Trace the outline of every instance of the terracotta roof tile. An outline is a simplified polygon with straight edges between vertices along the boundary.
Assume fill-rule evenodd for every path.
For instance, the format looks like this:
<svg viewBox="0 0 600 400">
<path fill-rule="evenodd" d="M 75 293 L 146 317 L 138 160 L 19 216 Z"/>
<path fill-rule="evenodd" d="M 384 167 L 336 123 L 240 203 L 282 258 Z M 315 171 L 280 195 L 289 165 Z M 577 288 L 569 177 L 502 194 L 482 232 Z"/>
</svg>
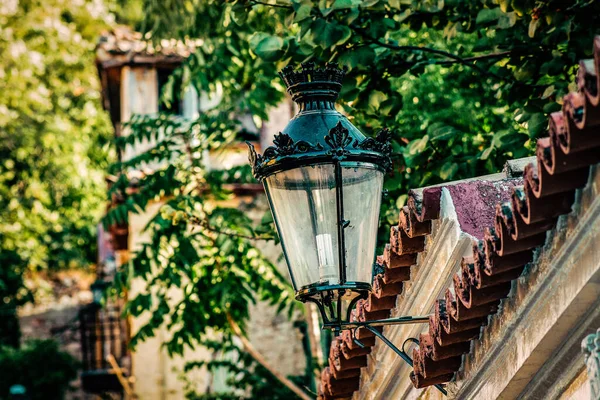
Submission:
<svg viewBox="0 0 600 400">
<path fill-rule="evenodd" d="M 412 193 L 409 205 L 403 209 L 399 218 L 400 224 L 392 228 L 390 242 L 385 248 L 383 255 L 377 257 L 377 262 L 384 271 L 375 276 L 373 282 L 373 291 L 366 300 L 359 300 L 350 317 L 350 321 L 362 321 L 389 318 L 390 310 L 395 307 L 397 296 L 403 292 L 403 282 L 410 279 L 410 269 L 417 261 L 417 254 L 424 250 L 425 243 L 424 236 L 431 232 L 431 223 L 429 218 L 439 216 L 439 201 L 441 194 L 441 188 L 432 188 Z M 376 339 L 373 333 L 365 329 L 356 329 L 356 338 L 366 347 L 362 348 L 353 341 L 352 332 L 347 330 L 342 332 L 340 336 L 332 341 L 329 357 L 329 367 L 325 368 L 332 373 L 322 374 L 320 398 L 329 399 L 348 397 L 348 393 L 333 393 L 331 379 L 341 379 L 353 377 L 358 388 L 360 368 L 367 365 L 367 357 L 375 343 Z M 430 379 L 421 378 L 420 382 L 430 382 Z M 417 208 L 422 215 L 417 217 Z"/>
<path fill-rule="evenodd" d="M 417 388 L 422 388 L 427 387 L 432 385 L 441 384 L 447 382 L 452 379 L 454 373 L 450 373 L 445 375 L 438 376 L 433 378 L 424 378 L 421 374 L 417 374 L 414 371 L 410 373 L 410 378 L 413 384 Z"/>
<path fill-rule="evenodd" d="M 589 166 L 600 162 L 600 35 L 594 39 L 594 59 L 581 61 L 577 80 L 579 91 L 565 96 L 562 111 L 550 115 L 549 122 L 549 137 L 537 140 L 536 162 L 525 166 L 522 179 L 507 179 L 498 184 L 481 180 L 450 184 L 410 191 L 407 204 L 400 212 L 398 226 L 392 227 L 389 244 L 378 261 L 384 272 L 374 277 L 373 292 L 366 301 L 361 300 L 351 318 L 363 321 L 388 317 L 403 287 L 403 281 L 410 280 L 410 269 L 416 262 L 417 254 L 425 249 L 425 235 L 432 233 L 431 221 L 440 217 L 441 188 L 446 187 L 454 198 L 470 199 L 455 207 L 461 228 L 475 238 L 470 256 L 464 257 L 450 287 L 446 289 L 444 298 L 436 301 L 434 313 L 430 318 L 428 332 L 421 334 L 419 347 L 413 350 L 413 372 L 409 376 L 415 387 L 421 388 L 450 381 L 461 366 L 462 355 L 470 351 L 470 341 L 478 338 L 490 315 L 497 311 L 500 300 L 508 296 L 512 280 L 517 279 L 533 257 L 533 250 L 545 242 L 546 232 L 554 227 L 558 216 L 571 212 L 576 190 L 586 185 L 589 174 Z M 362 349 L 354 343 L 350 331 L 343 331 L 340 337 L 333 341 L 329 360 L 332 373 L 322 374 L 323 399 L 349 397 L 358 387 L 361 366 L 367 365 L 367 355 L 376 341 L 371 332 L 359 328 L 356 335 L 366 347 Z"/>
<path fill-rule="evenodd" d="M 202 41 L 198 40 L 188 40 L 184 42 L 179 40 L 162 40 L 157 44 L 149 40 L 145 40 L 141 33 L 133 31 L 128 26 L 114 26 L 110 31 L 104 32 L 99 39 L 96 49 L 96 61 L 99 66 L 106 68 L 134 64 L 178 64 L 194 52 L 196 48 L 202 46 Z"/>
</svg>

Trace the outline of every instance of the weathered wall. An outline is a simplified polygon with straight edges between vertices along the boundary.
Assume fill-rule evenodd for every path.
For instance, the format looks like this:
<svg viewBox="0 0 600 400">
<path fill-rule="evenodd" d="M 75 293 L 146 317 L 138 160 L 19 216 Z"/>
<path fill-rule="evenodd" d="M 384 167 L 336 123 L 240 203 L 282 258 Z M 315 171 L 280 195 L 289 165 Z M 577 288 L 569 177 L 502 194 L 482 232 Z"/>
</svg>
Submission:
<svg viewBox="0 0 600 400">
<path fill-rule="evenodd" d="M 132 366 L 135 379 L 135 391 L 140 399 L 158 400 L 169 399 L 184 399 L 185 385 L 179 376 L 186 362 L 210 359 L 211 353 L 202 348 L 185 351 L 183 357 L 170 358 L 160 344 L 170 336 L 164 328 L 159 330 L 156 337 L 150 338 L 140 344 L 132 354 Z M 264 303 L 260 302 L 251 307 L 251 318 L 249 324 L 249 340 L 262 355 L 278 370 L 287 375 L 298 375 L 304 373 L 305 361 L 301 339 L 298 331 L 284 314 L 277 315 L 275 308 Z M 134 214 L 130 215 L 130 248 L 134 251 L 142 243 L 148 240 L 148 235 L 142 231 L 149 219 L 160 207 L 162 203 L 154 203 L 145 214 L 138 215 Z M 197 391 L 202 392 L 210 385 L 213 391 L 225 390 L 224 382 L 218 377 L 212 377 L 206 370 L 197 370 L 187 379 L 192 379 Z M 141 318 L 131 319 L 132 332 L 136 332 L 146 322 L 150 315 L 145 313 Z M 276 261 L 280 251 L 278 247 L 271 245 L 262 249 L 266 255 Z M 146 290 L 144 282 L 137 279 L 132 285 L 131 296 Z M 174 304 L 180 299 L 181 294 L 174 290 L 170 295 Z M 286 268 L 281 263 L 279 268 Z"/>
<path fill-rule="evenodd" d="M 173 399 L 183 399 L 185 392 L 184 382 L 178 377 L 187 361 L 204 360 L 210 358 L 210 353 L 204 349 L 186 350 L 182 358 L 178 356 L 171 358 L 161 344 L 168 339 L 168 332 L 164 327 L 157 330 L 156 336 L 148 339 L 139 344 L 132 354 L 132 371 L 135 378 L 134 389 L 140 399 L 156 400 Z M 130 250 L 136 251 L 141 244 L 149 240 L 148 233 L 144 232 L 144 227 L 160 208 L 162 204 L 158 202 L 150 205 L 145 214 L 131 214 L 129 218 L 130 228 Z M 206 371 L 199 371 L 190 376 L 201 390 L 207 386 L 209 377 Z M 139 318 L 131 318 L 130 321 L 133 334 L 149 320 L 151 314 L 145 313 Z M 137 293 L 146 292 L 145 282 L 140 279 L 133 280 L 130 296 L 132 299 Z M 181 295 L 174 290 L 171 294 L 174 304 L 180 299 Z"/>
</svg>

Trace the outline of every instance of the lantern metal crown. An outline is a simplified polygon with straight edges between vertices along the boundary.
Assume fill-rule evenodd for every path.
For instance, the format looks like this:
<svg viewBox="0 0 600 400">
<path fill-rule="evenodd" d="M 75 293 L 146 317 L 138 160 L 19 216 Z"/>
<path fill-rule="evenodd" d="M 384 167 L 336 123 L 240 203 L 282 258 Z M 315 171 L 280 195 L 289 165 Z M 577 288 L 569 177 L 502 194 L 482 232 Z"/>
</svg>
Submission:
<svg viewBox="0 0 600 400">
<path fill-rule="evenodd" d="M 326 162 L 353 161 L 370 162 L 378 166 L 384 172 L 391 168 L 391 159 L 390 132 L 386 129 L 381 130 L 375 138 L 367 138 L 344 116 L 335 109 L 335 102 L 340 92 L 345 71 L 337 67 L 335 63 L 328 63 L 324 69 L 315 68 L 313 63 L 303 63 L 301 71 L 295 71 L 289 66 L 279 73 L 287 86 L 287 90 L 299 107 L 299 112 L 282 132 L 274 137 L 273 146 L 266 148 L 262 156 L 257 154 L 252 144 L 248 143 L 250 150 L 249 156 L 255 177 L 260 180 L 273 173 L 303 165 Z"/>
<path fill-rule="evenodd" d="M 299 110 L 284 129 L 274 137 L 273 145 L 265 149 L 261 156 L 249 142 L 249 159 L 255 178 L 263 183 L 298 301 L 315 303 L 321 314 L 324 329 L 334 330 L 336 334 L 345 329 L 367 329 L 380 338 L 406 361 L 412 365 L 412 361 L 405 351 L 399 349 L 383 336 L 379 327 L 385 325 L 428 322 L 429 316 L 410 316 L 374 321 L 351 320 L 352 311 L 359 299 L 366 299 L 371 289 L 384 173 L 391 170 L 390 132 L 384 128 L 373 138 L 367 137 L 335 108 L 335 102 L 340 92 L 345 71 L 330 62 L 323 68 L 315 68 L 314 63 L 304 63 L 298 71 L 289 66 L 279 72 Z"/>
<path fill-rule="evenodd" d="M 341 89 L 343 80 L 345 75 L 345 71 L 339 68 L 336 64 L 330 63 L 326 64 L 325 68 L 315 68 L 314 63 L 311 62 L 302 64 L 302 68 L 298 71 L 295 71 L 292 66 L 286 66 L 279 74 L 286 85 L 289 93 L 294 101 L 299 101 L 310 96 L 316 96 L 322 99 L 328 98 L 332 101 L 336 100 Z"/>
</svg>

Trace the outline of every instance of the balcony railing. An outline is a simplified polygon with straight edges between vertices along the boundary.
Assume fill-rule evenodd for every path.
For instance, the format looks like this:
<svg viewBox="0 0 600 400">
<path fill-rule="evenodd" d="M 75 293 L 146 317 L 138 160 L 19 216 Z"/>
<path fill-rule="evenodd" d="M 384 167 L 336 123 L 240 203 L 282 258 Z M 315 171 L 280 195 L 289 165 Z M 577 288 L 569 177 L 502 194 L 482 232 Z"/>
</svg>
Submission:
<svg viewBox="0 0 600 400">
<path fill-rule="evenodd" d="M 82 384 L 84 391 L 92 393 L 123 392 L 123 378 L 128 376 L 128 372 L 124 365 L 127 359 L 127 337 L 126 322 L 120 318 L 120 308 L 116 305 L 109 305 L 105 307 L 92 303 L 82 308 L 79 313 L 79 320 L 82 356 Z"/>
</svg>

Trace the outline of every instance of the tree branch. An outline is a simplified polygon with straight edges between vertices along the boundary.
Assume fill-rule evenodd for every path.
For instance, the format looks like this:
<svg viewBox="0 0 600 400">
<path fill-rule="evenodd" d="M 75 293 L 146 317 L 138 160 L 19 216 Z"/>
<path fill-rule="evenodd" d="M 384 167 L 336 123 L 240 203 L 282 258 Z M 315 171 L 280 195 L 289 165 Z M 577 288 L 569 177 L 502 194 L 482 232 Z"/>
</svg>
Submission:
<svg viewBox="0 0 600 400">
<path fill-rule="evenodd" d="M 487 59 L 502 58 L 503 58 L 512 54 L 512 52 L 510 51 L 507 51 L 503 52 L 486 54 L 464 58 L 461 58 L 462 61 L 469 62 Z M 441 60 L 437 63 L 439 64 L 444 63 L 453 63 L 456 61 L 454 60 Z"/>
<path fill-rule="evenodd" d="M 444 63 L 449 64 L 460 64 L 473 69 L 484 75 L 491 75 L 498 79 L 503 79 L 503 78 L 481 67 L 473 62 L 478 60 L 492 58 L 501 58 L 511 53 L 507 52 L 489 54 L 464 58 L 446 51 L 428 47 L 424 47 L 404 45 L 399 45 L 392 43 L 383 42 L 368 35 L 365 30 L 355 25 L 349 27 L 369 43 L 392 50 L 401 51 L 423 52 L 446 57 L 447 59 L 434 62 L 433 64 L 440 64 Z"/>
<path fill-rule="evenodd" d="M 232 237 L 236 237 L 256 241 L 268 241 L 276 239 L 272 236 L 256 236 L 246 235 L 231 231 L 227 231 L 218 229 L 213 227 L 209 224 L 207 220 L 203 220 L 197 217 L 193 216 L 189 216 L 188 219 L 192 224 L 199 226 L 207 230 L 215 233 L 224 235 Z"/>
<path fill-rule="evenodd" d="M 429 64 L 445 65 L 454 64 L 460 64 L 473 69 L 484 75 L 489 75 L 501 80 L 505 79 L 474 63 L 474 62 L 480 60 L 506 57 L 512 53 L 508 51 L 463 58 L 449 52 L 437 49 L 427 47 L 411 46 L 402 46 L 390 43 L 383 42 L 373 38 L 366 34 L 364 30 L 356 26 L 350 26 L 350 28 L 359 34 L 369 42 L 376 45 L 393 50 L 402 51 L 424 52 L 444 56 L 448 59 L 431 62 Z M 251 5 L 263 5 L 273 7 L 277 7 L 285 9 L 293 9 L 291 5 L 286 5 L 269 3 L 257 0 L 250 0 Z"/>
<path fill-rule="evenodd" d="M 301 400 L 313 400 L 300 388 L 267 362 L 261 354 L 254 347 L 244 335 L 241 329 L 233 319 L 229 313 L 227 313 L 227 320 L 233 332 L 241 341 L 245 351 L 251 356 L 260 364 L 265 368 L 277 379 L 284 385 L 298 396 Z"/>
<path fill-rule="evenodd" d="M 440 62 L 433 62 L 437 64 L 441 62 L 446 63 L 455 63 L 463 65 L 473 69 L 485 75 L 493 75 L 500 79 L 500 77 L 477 65 L 472 62 L 473 60 L 464 59 L 451 53 L 444 51 L 427 47 L 411 46 L 403 46 L 382 42 L 378 40 L 370 39 L 372 43 L 385 48 L 398 51 L 411 51 L 416 52 L 416 51 L 440 55 L 447 57 L 447 60 L 440 60 Z"/>
<path fill-rule="evenodd" d="M 274 3 L 269 3 L 256 0 L 252 0 L 250 1 L 251 5 L 263 5 L 271 7 L 287 9 L 292 9 L 294 8 L 290 5 L 286 5 Z"/>
</svg>

